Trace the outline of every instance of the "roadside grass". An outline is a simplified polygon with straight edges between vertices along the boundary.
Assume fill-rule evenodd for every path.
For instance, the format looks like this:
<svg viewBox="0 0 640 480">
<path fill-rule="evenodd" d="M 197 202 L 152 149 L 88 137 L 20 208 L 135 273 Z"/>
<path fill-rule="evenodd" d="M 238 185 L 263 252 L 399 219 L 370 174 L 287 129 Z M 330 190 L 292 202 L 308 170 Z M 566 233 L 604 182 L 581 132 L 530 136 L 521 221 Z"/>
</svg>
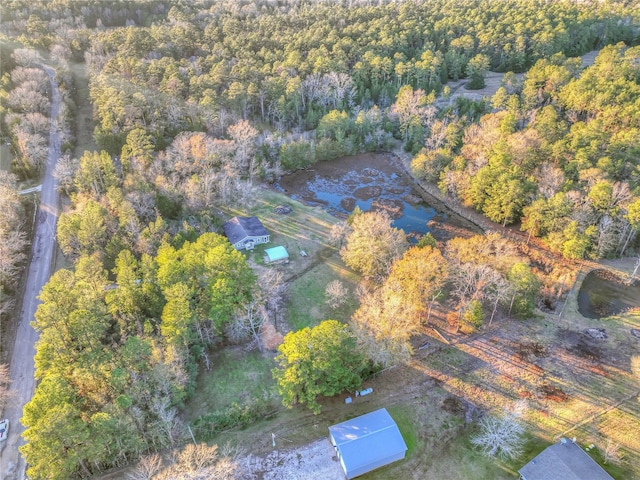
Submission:
<svg viewBox="0 0 640 480">
<path fill-rule="evenodd" d="M 10 149 L 10 147 L 4 144 L 0 144 L 0 170 L 2 171 L 11 172 L 12 156 Z"/>
<path fill-rule="evenodd" d="M 211 357 L 211 371 L 202 371 L 199 375 L 195 393 L 184 410 L 190 421 L 204 414 L 223 411 L 235 403 L 241 405 L 255 399 L 270 400 L 276 398 L 275 384 L 270 371 L 276 366 L 271 356 L 260 353 L 256 351 L 246 352 L 236 347 L 227 347 L 219 350 Z"/>
</svg>

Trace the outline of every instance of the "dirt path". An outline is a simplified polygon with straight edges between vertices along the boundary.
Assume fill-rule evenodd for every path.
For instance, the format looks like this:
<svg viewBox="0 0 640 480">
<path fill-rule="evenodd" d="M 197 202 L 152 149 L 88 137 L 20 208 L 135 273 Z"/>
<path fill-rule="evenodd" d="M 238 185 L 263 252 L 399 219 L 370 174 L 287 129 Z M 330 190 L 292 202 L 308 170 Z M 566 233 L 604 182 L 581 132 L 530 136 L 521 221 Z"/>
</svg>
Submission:
<svg viewBox="0 0 640 480">
<path fill-rule="evenodd" d="M 485 87 L 477 90 L 468 90 L 466 87 L 468 80 L 462 79 L 455 81 L 451 81 L 446 84 L 451 89 L 451 94 L 448 99 L 439 98 L 435 105 L 441 108 L 452 104 L 457 97 L 463 97 L 475 101 L 479 101 L 486 97 L 491 98 L 497 91 L 500 87 L 504 73 L 490 72 L 485 73 Z M 581 56 L 583 67 L 592 66 L 599 51 L 595 50 Z M 520 73 L 515 76 L 520 81 L 524 80 L 524 74 Z"/>
<path fill-rule="evenodd" d="M 21 436 L 24 430 L 20 422 L 24 405 L 32 398 L 35 387 L 34 368 L 35 343 L 38 337 L 37 333 L 30 325 L 39 302 L 37 298 L 42 288 L 50 277 L 55 243 L 55 233 L 59 199 L 57 191 L 57 182 L 53 176 L 53 171 L 61 153 L 61 146 L 57 121 L 60 110 L 61 100 L 57 85 L 54 80 L 55 71 L 51 68 L 43 66 L 50 79 L 52 95 L 48 162 L 43 182 L 31 253 L 31 257 L 25 286 L 16 338 L 10 362 L 11 388 L 12 399 L 3 416 L 10 421 L 9 438 L 0 444 L 0 478 L 4 480 L 21 480 L 25 478 L 26 465 L 17 448 L 25 443 Z"/>
</svg>

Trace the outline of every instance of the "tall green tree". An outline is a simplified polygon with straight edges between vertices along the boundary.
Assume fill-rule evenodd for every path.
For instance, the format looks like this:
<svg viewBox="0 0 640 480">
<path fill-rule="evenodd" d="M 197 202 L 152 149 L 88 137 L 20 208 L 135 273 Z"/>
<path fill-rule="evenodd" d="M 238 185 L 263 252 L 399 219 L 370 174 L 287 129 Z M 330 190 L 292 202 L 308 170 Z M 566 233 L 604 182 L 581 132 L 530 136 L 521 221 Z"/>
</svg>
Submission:
<svg viewBox="0 0 640 480">
<path fill-rule="evenodd" d="M 322 407 L 318 401 L 319 396 L 333 396 L 343 391 L 356 389 L 361 385 L 363 373 L 368 366 L 364 356 L 359 352 L 355 338 L 346 325 L 334 320 L 325 320 L 315 327 L 307 327 L 297 332 L 290 332 L 285 336 L 284 341 L 278 348 L 279 354 L 276 358 L 278 365 L 272 372 L 284 405 L 290 407 L 298 403 L 305 404 L 316 414 L 320 413 Z"/>
</svg>

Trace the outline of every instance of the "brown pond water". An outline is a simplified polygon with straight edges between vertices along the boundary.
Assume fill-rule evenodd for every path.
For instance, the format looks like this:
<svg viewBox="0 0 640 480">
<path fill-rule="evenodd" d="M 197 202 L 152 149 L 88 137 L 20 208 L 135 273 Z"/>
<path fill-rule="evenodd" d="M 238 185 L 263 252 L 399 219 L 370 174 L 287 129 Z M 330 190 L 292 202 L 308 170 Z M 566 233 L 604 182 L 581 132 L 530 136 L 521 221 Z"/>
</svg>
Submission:
<svg viewBox="0 0 640 480">
<path fill-rule="evenodd" d="M 411 241 L 415 241 L 422 235 L 430 231 L 429 223 L 433 227 L 435 223 L 455 221 L 459 224 L 459 219 L 453 219 L 445 213 L 436 211 L 425 199 L 423 194 L 409 176 L 405 174 L 397 159 L 391 154 L 377 154 L 367 153 L 315 164 L 311 169 L 299 171 L 281 178 L 278 188 L 292 198 L 310 205 L 319 205 L 335 216 L 345 218 L 358 206 L 362 211 L 377 210 L 386 210 L 393 220 L 392 225 L 405 231 Z"/>
<path fill-rule="evenodd" d="M 578 296 L 578 307 L 579 311 L 584 317 L 591 318 L 601 318 L 622 313 L 631 309 L 640 307 L 640 284 L 626 285 L 623 280 L 607 270 L 598 269 L 589 272 L 583 281 Z"/>
</svg>

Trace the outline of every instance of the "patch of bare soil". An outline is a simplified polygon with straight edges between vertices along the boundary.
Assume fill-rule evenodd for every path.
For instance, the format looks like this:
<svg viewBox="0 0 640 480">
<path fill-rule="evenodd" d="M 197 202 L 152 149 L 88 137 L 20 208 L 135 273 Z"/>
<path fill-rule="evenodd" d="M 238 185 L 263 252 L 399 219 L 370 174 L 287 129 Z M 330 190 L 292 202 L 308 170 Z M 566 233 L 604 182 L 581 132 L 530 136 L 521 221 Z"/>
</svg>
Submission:
<svg viewBox="0 0 640 480">
<path fill-rule="evenodd" d="M 559 387 L 549 384 L 543 384 L 538 389 L 540 393 L 544 399 L 556 402 L 561 403 L 565 402 L 569 400 L 569 396 Z"/>
<path fill-rule="evenodd" d="M 335 480 L 344 480 L 344 473 L 337 458 L 334 450 L 328 439 L 324 438 L 302 447 L 287 449 L 277 449 L 266 455 L 258 456 L 249 454 L 241 461 L 246 473 L 244 478 L 248 479 L 277 480 L 314 480 L 318 479 Z M 283 442 L 276 437 L 276 445 Z"/>
<path fill-rule="evenodd" d="M 448 396 L 442 403 L 441 408 L 447 412 L 453 414 L 451 415 L 462 417 L 464 414 L 466 409 L 462 401 L 458 397 L 452 396 Z"/>
<path fill-rule="evenodd" d="M 581 339 L 572 347 L 568 350 L 580 357 L 593 361 L 600 361 L 603 355 L 600 347 L 589 342 L 584 339 Z"/>
<path fill-rule="evenodd" d="M 548 354 L 547 350 L 544 346 L 537 342 L 533 341 L 519 343 L 515 348 L 516 352 L 520 359 L 524 361 L 528 361 L 532 356 L 537 358 L 547 356 Z"/>
</svg>

